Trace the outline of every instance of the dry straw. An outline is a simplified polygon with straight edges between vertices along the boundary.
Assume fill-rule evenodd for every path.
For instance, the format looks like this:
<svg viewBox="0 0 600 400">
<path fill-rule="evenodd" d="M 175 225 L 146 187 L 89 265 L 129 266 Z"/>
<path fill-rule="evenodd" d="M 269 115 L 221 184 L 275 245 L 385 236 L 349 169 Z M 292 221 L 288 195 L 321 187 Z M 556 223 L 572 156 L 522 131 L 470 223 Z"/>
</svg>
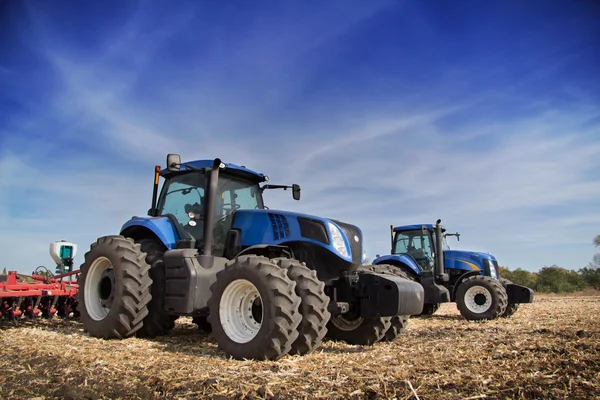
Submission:
<svg viewBox="0 0 600 400">
<path fill-rule="evenodd" d="M 0 398 L 12 399 L 29 398 L 91 399 L 103 398 L 148 399 L 212 398 L 221 399 L 272 398 L 317 399 L 322 398 L 453 399 L 558 398 L 581 399 L 600 398 L 600 297 L 538 297 L 533 304 L 523 305 L 513 318 L 487 322 L 468 322 L 460 317 L 453 304 L 445 304 L 432 318 L 412 319 L 406 332 L 393 343 L 379 343 L 372 347 L 353 346 L 326 341 L 318 351 L 308 356 L 287 356 L 276 362 L 237 361 L 225 359 L 207 335 L 198 332 L 188 318 L 181 318 L 170 335 L 154 340 L 133 339 L 108 341 L 87 337 L 79 323 L 65 323 L 60 321 L 20 324 L 17 328 L 8 322 L 0 324 Z"/>
</svg>

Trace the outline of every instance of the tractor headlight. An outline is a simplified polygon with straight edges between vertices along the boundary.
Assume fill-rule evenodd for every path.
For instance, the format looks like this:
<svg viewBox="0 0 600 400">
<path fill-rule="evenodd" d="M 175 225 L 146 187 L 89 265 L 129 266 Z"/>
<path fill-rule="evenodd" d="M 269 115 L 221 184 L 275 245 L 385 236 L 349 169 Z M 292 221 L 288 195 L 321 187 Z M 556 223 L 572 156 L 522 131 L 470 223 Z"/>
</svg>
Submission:
<svg viewBox="0 0 600 400">
<path fill-rule="evenodd" d="M 349 257 L 349 253 L 342 233 L 338 227 L 332 223 L 328 221 L 328 225 L 332 238 L 333 246 L 341 255 L 345 257 Z"/>
<path fill-rule="evenodd" d="M 497 273 L 496 269 L 493 263 L 490 263 L 490 269 L 489 267 L 490 272 L 490 276 L 494 279 L 498 279 L 497 274 Z"/>
</svg>

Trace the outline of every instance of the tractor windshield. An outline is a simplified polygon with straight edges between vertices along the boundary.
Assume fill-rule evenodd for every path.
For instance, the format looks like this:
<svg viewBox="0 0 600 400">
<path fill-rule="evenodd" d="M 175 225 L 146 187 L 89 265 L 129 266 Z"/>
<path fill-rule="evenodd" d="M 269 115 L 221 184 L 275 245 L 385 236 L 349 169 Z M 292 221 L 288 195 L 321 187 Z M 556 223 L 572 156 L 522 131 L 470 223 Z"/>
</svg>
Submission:
<svg viewBox="0 0 600 400">
<path fill-rule="evenodd" d="M 260 209 L 264 208 L 262 196 L 258 183 L 242 179 L 236 176 L 229 176 L 224 173 L 219 175 L 219 183 L 217 193 L 217 199 L 216 203 L 217 211 L 216 217 L 224 216 L 238 209 Z"/>
<path fill-rule="evenodd" d="M 159 215 L 163 215 L 172 214 L 180 224 L 187 225 L 191 219 L 189 213 L 193 212 L 195 214 L 202 215 L 203 209 L 206 179 L 204 174 L 193 172 L 188 173 L 179 174 L 172 177 L 165 181 L 162 191 L 158 206 L 159 211 Z"/>
<path fill-rule="evenodd" d="M 174 175 L 167 179 L 163 187 L 158 205 L 159 215 L 172 214 L 182 226 L 184 230 L 190 233 L 198 242 L 202 241 L 204 233 L 204 208 L 206 204 L 207 178 L 204 173 L 193 171 Z M 234 211 L 242 209 L 263 209 L 264 207 L 261 191 L 258 182 L 236 174 L 223 172 L 218 175 L 217 195 L 214 202 L 213 254 L 219 255 L 223 253 L 226 235 L 232 225 Z"/>
<path fill-rule="evenodd" d="M 420 229 L 418 230 L 400 231 L 395 233 L 393 254 L 408 254 L 420 265 L 423 270 L 427 270 L 431 269 L 431 262 L 434 256 L 434 253 L 430 235 L 423 235 Z"/>
</svg>

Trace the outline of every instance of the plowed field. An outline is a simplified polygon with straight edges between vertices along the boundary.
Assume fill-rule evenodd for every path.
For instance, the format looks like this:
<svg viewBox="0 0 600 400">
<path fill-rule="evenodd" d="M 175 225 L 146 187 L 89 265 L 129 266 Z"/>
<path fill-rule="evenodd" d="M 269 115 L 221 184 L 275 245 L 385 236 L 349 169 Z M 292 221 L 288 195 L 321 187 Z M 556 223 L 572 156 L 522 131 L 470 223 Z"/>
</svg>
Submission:
<svg viewBox="0 0 600 400">
<path fill-rule="evenodd" d="M 209 336 L 199 332 L 189 318 L 181 318 L 170 335 L 153 340 L 133 339 L 106 341 L 86 336 L 80 323 L 57 321 L 15 324 L 0 323 L 0 399 L 45 398 L 78 399 L 118 398 L 137 399 L 218 398 L 395 398 L 399 399 L 554 398 L 587 399 L 600 397 L 600 297 L 545 297 L 537 295 L 534 304 L 523 305 L 512 318 L 486 322 L 468 322 L 461 318 L 454 304 L 445 304 L 432 318 L 413 318 L 404 334 L 392 343 L 379 343 L 372 347 L 351 346 L 326 340 L 318 351 L 307 356 L 287 356 L 276 362 L 240 361 L 225 359 Z"/>
</svg>

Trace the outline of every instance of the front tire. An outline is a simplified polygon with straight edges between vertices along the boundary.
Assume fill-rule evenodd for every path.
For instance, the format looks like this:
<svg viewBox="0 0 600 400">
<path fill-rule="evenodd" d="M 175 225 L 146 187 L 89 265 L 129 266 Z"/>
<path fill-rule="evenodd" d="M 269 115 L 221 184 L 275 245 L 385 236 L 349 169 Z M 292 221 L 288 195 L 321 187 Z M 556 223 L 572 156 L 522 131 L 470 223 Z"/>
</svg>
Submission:
<svg viewBox="0 0 600 400">
<path fill-rule="evenodd" d="M 424 304 L 423 310 L 421 314 L 416 315 L 415 317 L 428 316 L 430 316 L 434 314 L 439 309 L 440 305 L 440 303 L 426 303 L 428 304 Z"/>
<path fill-rule="evenodd" d="M 408 325 L 410 316 L 406 315 L 407 316 L 393 316 L 390 320 L 390 327 L 386 330 L 384 335 L 380 341 L 393 341 L 405 330 Z M 395 266 L 384 264 L 377 265 L 372 265 L 365 268 L 374 272 L 377 273 L 394 275 L 404 279 L 413 280 L 411 276 L 400 268 Z"/>
<path fill-rule="evenodd" d="M 505 289 L 498 281 L 486 276 L 477 275 L 468 277 L 459 284 L 456 294 L 456 304 L 462 316 L 468 320 L 492 320 L 498 318 L 505 312 L 508 302 L 508 297 Z"/>
<path fill-rule="evenodd" d="M 519 305 L 518 303 L 511 303 L 513 304 L 508 304 L 505 311 L 501 316 L 501 317 L 506 318 L 508 318 L 515 314 L 518 311 Z M 506 290 L 506 285 L 508 284 L 512 284 L 513 282 L 505 278 L 500 278 L 500 282 Z"/>
<path fill-rule="evenodd" d="M 281 268 L 287 271 L 287 276 L 296 283 L 295 293 L 302 299 L 299 310 L 303 318 L 298 327 L 299 335 L 292 345 L 289 354 L 296 355 L 305 355 L 310 353 L 321 344 L 322 340 L 327 332 L 327 324 L 331 316 L 328 307 L 330 299 L 324 292 L 325 284 L 319 280 L 315 271 L 310 269 L 298 261 L 293 259 L 287 259 L 284 258 L 272 260 Z"/>
<path fill-rule="evenodd" d="M 145 260 L 145 255 L 141 250 L 140 246 L 131 239 L 120 236 L 105 236 L 98 239 L 84 256 L 84 262 L 81 267 L 78 311 L 85 330 L 93 337 L 108 339 L 116 338 L 120 339 L 134 335 L 142 326 L 143 320 L 148 314 L 147 306 L 151 299 L 150 287 L 152 283 L 149 273 L 150 267 Z"/>
<path fill-rule="evenodd" d="M 332 316 L 327 326 L 327 337 L 337 341 L 343 341 L 349 344 L 370 346 L 381 340 L 391 325 L 391 317 L 371 318 L 364 318 L 347 313 L 345 314 Z"/>
<path fill-rule="evenodd" d="M 227 263 L 224 270 L 218 273 L 216 281 L 211 287 L 211 297 L 209 301 L 209 312 L 208 321 L 212 327 L 212 335 L 217 340 L 219 348 L 229 356 L 238 359 L 276 360 L 288 353 L 299 334 L 297 329 L 301 321 L 299 309 L 301 301 L 295 292 L 295 283 L 287 276 L 287 271 L 280 268 L 266 257 L 251 255 L 236 257 Z"/>
</svg>

